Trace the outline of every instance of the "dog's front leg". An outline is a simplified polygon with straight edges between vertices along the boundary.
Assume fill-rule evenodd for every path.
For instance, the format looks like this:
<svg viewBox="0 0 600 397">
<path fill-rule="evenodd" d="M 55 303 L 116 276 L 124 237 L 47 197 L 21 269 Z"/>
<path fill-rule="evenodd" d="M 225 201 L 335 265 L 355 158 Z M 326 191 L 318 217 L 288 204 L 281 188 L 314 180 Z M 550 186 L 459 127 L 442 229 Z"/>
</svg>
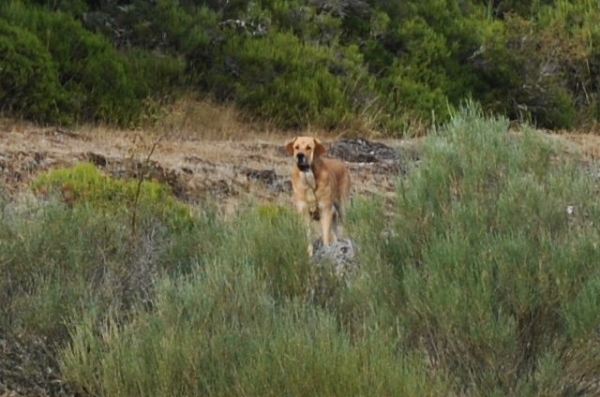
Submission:
<svg viewBox="0 0 600 397">
<path fill-rule="evenodd" d="M 297 201 L 296 203 L 296 207 L 298 214 L 302 217 L 306 232 L 307 236 L 307 238 L 310 238 L 311 233 L 310 218 L 308 207 L 308 205 L 303 201 Z"/>
<path fill-rule="evenodd" d="M 333 210 L 331 206 L 324 206 L 320 208 L 321 216 L 321 221 L 322 233 L 323 241 L 324 245 L 329 245 L 331 242 L 331 228 L 334 214 Z M 335 241 L 335 235 L 334 238 Z"/>
<path fill-rule="evenodd" d="M 303 220 L 304 225 L 308 242 L 307 252 L 309 257 L 312 257 L 314 253 L 314 248 L 311 239 L 312 232 L 311 227 L 311 217 L 308 210 L 306 205 L 301 208 L 297 208 Z"/>
</svg>

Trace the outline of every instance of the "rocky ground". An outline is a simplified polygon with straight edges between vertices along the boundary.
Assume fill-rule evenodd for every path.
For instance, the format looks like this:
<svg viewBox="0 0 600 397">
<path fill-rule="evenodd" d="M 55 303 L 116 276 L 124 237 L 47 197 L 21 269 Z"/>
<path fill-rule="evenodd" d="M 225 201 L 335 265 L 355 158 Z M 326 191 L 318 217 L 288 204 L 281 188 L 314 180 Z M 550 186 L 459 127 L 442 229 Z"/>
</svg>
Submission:
<svg viewBox="0 0 600 397">
<path fill-rule="evenodd" d="M 177 197 L 188 202 L 196 202 L 211 197 L 223 204 L 224 211 L 229 212 L 243 199 L 252 198 L 274 202 L 289 202 L 291 186 L 289 180 L 290 159 L 286 156 L 283 147 L 287 137 L 253 137 L 242 139 L 216 140 L 200 140 L 164 139 L 159 136 L 150 136 L 135 132 L 121 132 L 92 130 L 77 132 L 59 128 L 29 128 L 5 131 L 0 123 L 0 188 L 9 194 L 26 189 L 29 181 L 41 172 L 54 168 L 72 165 L 82 161 L 91 161 L 110 175 L 121 177 L 135 177 L 146 162 L 150 163 L 150 177 L 170 185 Z M 395 177 L 407 169 L 408 160 L 413 161 L 417 159 L 416 143 L 398 140 L 377 142 L 364 139 L 342 139 L 328 142 L 330 155 L 343 159 L 347 162 L 351 170 L 355 193 L 388 197 L 393 195 Z"/>
</svg>

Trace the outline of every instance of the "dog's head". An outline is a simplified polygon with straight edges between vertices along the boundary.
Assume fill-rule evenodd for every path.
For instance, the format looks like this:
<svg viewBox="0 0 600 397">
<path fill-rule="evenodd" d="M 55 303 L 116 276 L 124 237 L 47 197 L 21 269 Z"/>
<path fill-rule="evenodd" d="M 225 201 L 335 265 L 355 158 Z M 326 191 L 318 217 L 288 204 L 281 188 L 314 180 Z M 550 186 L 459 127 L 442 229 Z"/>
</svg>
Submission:
<svg viewBox="0 0 600 397">
<path fill-rule="evenodd" d="M 285 147 L 286 151 L 289 155 L 292 155 L 297 166 L 300 170 L 304 172 L 308 171 L 316 158 L 322 155 L 326 152 L 326 147 L 317 138 L 302 136 L 304 137 L 297 137 L 287 143 Z"/>
</svg>

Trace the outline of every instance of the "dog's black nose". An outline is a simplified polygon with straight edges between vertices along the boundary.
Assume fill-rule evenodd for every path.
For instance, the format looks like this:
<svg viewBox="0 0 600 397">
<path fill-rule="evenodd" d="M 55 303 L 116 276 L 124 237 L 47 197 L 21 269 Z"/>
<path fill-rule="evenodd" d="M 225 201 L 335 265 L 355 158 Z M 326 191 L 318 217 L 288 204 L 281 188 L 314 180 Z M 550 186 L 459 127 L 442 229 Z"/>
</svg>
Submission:
<svg viewBox="0 0 600 397">
<path fill-rule="evenodd" d="M 310 167 L 309 161 L 307 156 L 303 153 L 298 153 L 296 156 L 296 161 L 298 168 L 302 171 L 307 171 Z"/>
</svg>

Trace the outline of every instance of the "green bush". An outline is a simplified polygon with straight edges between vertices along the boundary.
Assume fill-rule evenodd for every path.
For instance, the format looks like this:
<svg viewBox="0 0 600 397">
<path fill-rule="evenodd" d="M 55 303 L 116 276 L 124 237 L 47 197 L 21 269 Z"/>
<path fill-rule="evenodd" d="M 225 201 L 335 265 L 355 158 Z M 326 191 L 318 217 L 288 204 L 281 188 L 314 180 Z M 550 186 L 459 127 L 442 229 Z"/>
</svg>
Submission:
<svg viewBox="0 0 600 397">
<path fill-rule="evenodd" d="M 553 370 L 557 379 L 562 379 L 559 391 L 579 387 L 568 371 L 572 354 L 582 359 L 578 371 L 593 372 L 598 364 L 596 349 L 586 352 L 579 341 L 591 337 L 599 322 L 588 315 L 598 304 L 598 299 L 591 297 L 597 285 L 599 274 L 597 264 L 599 230 L 594 221 L 600 214 L 595 192 L 597 183 L 574 164 L 565 160 L 551 143 L 527 127 L 519 134 L 507 134 L 508 119 L 485 119 L 478 107 L 472 105 L 454 116 L 451 122 L 428 138 L 422 162 L 399 187 L 394 229 L 389 241 L 382 249 L 383 260 L 393 266 L 402 282 L 400 311 L 407 345 L 419 340 L 435 362 L 447 369 L 457 388 L 473 395 L 537 394 L 539 390 L 553 390 L 557 380 L 549 375 Z M 570 204 L 576 208 L 576 215 L 568 215 L 567 208 Z"/>
<path fill-rule="evenodd" d="M 327 55 L 322 51 L 301 46 L 298 40 L 292 35 L 278 34 L 261 40 L 252 40 L 246 42 L 238 59 L 241 67 L 242 83 L 236 93 L 236 100 L 242 108 L 259 115 L 268 120 L 274 120 L 276 124 L 288 128 L 300 128 L 310 124 L 330 126 L 342 118 L 347 110 L 340 79 L 330 74 L 326 67 Z"/>
<path fill-rule="evenodd" d="M 593 124 L 599 118 L 597 41 L 599 21 L 597 9 L 592 1 L 480 1 L 438 0 L 391 2 L 374 1 L 326 0 L 311 4 L 301 1 L 264 0 L 260 2 L 175 0 L 108 2 L 85 0 L 13 0 L 0 2 L 0 15 L 7 24 L 35 34 L 44 49 L 15 51 L 25 58 L 16 57 L 8 42 L 3 43 L 6 61 L 1 109 L 6 113 L 44 122 L 105 122 L 127 127 L 140 123 L 140 116 L 161 117 L 156 109 L 179 95 L 181 90 L 195 90 L 206 96 L 234 103 L 252 119 L 268 120 L 283 128 L 313 127 L 358 132 L 377 130 L 389 135 L 403 135 L 408 131 L 447 121 L 452 110 L 468 97 L 482 103 L 487 110 L 546 128 L 561 129 Z M 25 86 L 22 77 L 26 73 L 51 77 L 27 79 L 32 82 Z M 27 38 L 20 37 L 24 48 L 38 47 Z M 50 53 L 52 66 L 46 58 L 46 51 Z M 54 69 L 60 86 L 55 86 Z M 37 64 L 35 72 L 27 68 Z"/>
<path fill-rule="evenodd" d="M 487 87 L 480 97 L 481 101 L 492 110 L 505 114 L 514 119 L 530 121 L 541 127 L 556 129 L 572 128 L 575 124 L 578 111 L 586 111 L 583 103 L 591 98 L 579 91 L 589 83 L 589 71 L 584 60 L 588 58 L 586 46 L 580 38 L 574 37 L 567 42 L 563 38 L 571 36 L 568 27 L 556 22 L 551 25 L 538 25 L 534 22 L 512 16 L 507 18 L 504 24 L 488 32 L 484 44 L 486 49 L 480 53 L 479 72 Z"/>
<path fill-rule="evenodd" d="M 59 72 L 59 80 L 67 92 L 69 101 L 63 111 L 73 114 L 76 120 L 87 120 L 109 122 L 125 125 L 135 121 L 141 110 L 143 98 L 136 97 L 132 77 L 126 73 L 127 64 L 123 56 L 116 52 L 109 42 L 101 36 L 86 31 L 80 23 L 66 14 L 46 12 L 41 10 L 30 15 L 22 23 L 34 32 L 46 43 Z"/>
<path fill-rule="evenodd" d="M 57 70 L 50 56 L 38 38 L 26 30 L 11 25 L 6 21 L 0 18 L 0 59 L 2 60 L 0 68 L 0 110 L 7 113 L 38 121 L 60 122 L 66 120 L 59 110 L 65 102 L 66 94 L 61 87 L 57 78 Z"/>
<path fill-rule="evenodd" d="M 231 243 L 235 248 L 228 252 L 231 256 L 226 259 L 232 262 L 237 262 L 254 267 L 257 273 L 265 283 L 275 298 L 305 297 L 309 287 L 310 266 L 308 262 L 307 251 L 308 243 L 304 226 L 295 212 L 288 208 L 272 205 L 261 205 L 240 216 L 234 229 L 240 231 L 233 234 Z"/>
<path fill-rule="evenodd" d="M 382 75 L 376 82 L 378 91 L 382 96 L 386 111 L 386 118 L 380 128 L 392 135 L 402 135 L 410 123 L 419 120 L 444 122 L 449 116 L 449 99 L 447 95 L 451 84 L 444 66 L 448 61 L 450 51 L 446 42 L 446 38 L 431 27 L 422 18 L 415 18 L 391 27 L 393 31 L 388 33 L 407 56 L 388 59 L 380 53 L 381 49 L 376 46 L 369 52 L 369 57 L 384 67 Z"/>
<path fill-rule="evenodd" d="M 372 337 L 352 342 L 340 331 L 334 318 L 327 313 L 296 301 L 275 301 L 265 291 L 265 286 L 249 267 L 242 264 L 218 261 L 195 272 L 193 277 L 186 280 L 166 279 L 159 289 L 156 299 L 156 310 L 150 313 L 139 312 L 130 323 L 120 327 L 110 325 L 97 334 L 93 320 L 84 321 L 73 329 L 73 343 L 62 352 L 60 359 L 63 375 L 77 390 L 112 396 L 173 395 L 186 396 L 211 394 L 219 396 L 310 395 L 328 396 L 407 395 L 435 396 L 444 393 L 444 382 L 431 383 L 419 358 L 395 352 L 375 333 Z"/>
<path fill-rule="evenodd" d="M 232 35 L 224 45 L 217 61 L 211 61 L 213 68 L 202 75 L 203 84 L 216 94 L 218 98 L 233 100 L 249 114 L 271 121 L 282 128 L 300 128 L 312 125 L 324 128 L 331 128 L 351 121 L 360 113 L 367 110 L 372 103 L 367 99 L 373 90 L 366 71 L 362 69 L 362 58 L 356 48 L 336 49 L 301 43 L 298 38 L 291 33 L 272 32 L 262 37 L 252 38 Z"/>
<path fill-rule="evenodd" d="M 88 206 L 103 211 L 127 216 L 130 221 L 135 222 L 137 217 L 142 217 L 136 221 L 145 222 L 144 216 L 157 217 L 175 230 L 186 227 L 191 225 L 192 221 L 190 210 L 186 205 L 179 202 L 173 195 L 169 187 L 153 181 L 141 180 L 122 180 L 103 175 L 92 163 L 80 163 L 72 168 L 55 169 L 39 176 L 32 182 L 32 188 L 37 192 L 42 191 L 48 195 L 61 197 L 67 203 L 74 206 Z"/>
<path fill-rule="evenodd" d="M 449 118 L 450 105 L 447 97 L 443 90 L 436 88 L 411 77 L 409 72 L 410 68 L 396 63 L 391 69 L 390 76 L 379 81 L 380 91 L 385 92 L 385 102 L 386 112 L 381 119 L 380 128 L 385 131 L 386 135 L 400 137 L 404 135 L 410 128 L 411 124 L 417 122 L 437 121 L 441 122 Z"/>
<path fill-rule="evenodd" d="M 210 261 L 220 249 L 225 229 L 213 210 L 208 207 L 192 215 L 184 204 L 176 203 L 166 188 L 153 182 L 143 182 L 137 207 L 138 228 L 132 233 L 131 220 L 132 201 L 136 193 L 136 182 L 115 180 L 101 175 L 92 165 L 83 164 L 73 169 L 58 170 L 42 176 L 35 182 L 36 199 L 21 201 L 2 201 L 0 208 L 0 272 L 4 275 L 0 280 L 0 329 L 9 330 L 24 337 L 44 337 L 54 346 L 67 342 L 72 324 L 89 315 L 101 323 L 110 314 L 115 321 L 124 321 L 134 307 L 151 308 L 156 282 L 166 275 L 181 276 Z M 68 185 L 76 200 L 70 206 L 50 193 L 55 190 L 61 191 Z M 38 193 L 45 193 L 43 200 L 38 199 Z"/>
<path fill-rule="evenodd" d="M 181 74 L 184 68 L 183 64 L 170 56 L 156 57 L 142 51 L 133 51 L 126 56 L 118 52 L 104 36 L 86 30 L 78 20 L 72 18 L 69 14 L 24 6 L 17 2 L 12 2 L 2 10 L 2 14 L 15 25 L 36 35 L 39 40 L 45 44 L 45 50 L 39 50 L 40 53 L 49 53 L 51 58 L 50 62 L 54 78 L 58 77 L 61 90 L 46 90 L 47 96 L 44 101 L 55 104 L 53 110 L 65 120 L 76 122 L 94 121 L 129 126 L 137 122 L 144 109 L 144 102 L 148 97 L 162 99 L 168 94 L 173 95 L 176 88 L 181 86 Z M 46 116 L 41 121 L 54 121 Z"/>
<path fill-rule="evenodd" d="M 179 90 L 183 90 L 183 85 L 186 80 L 184 76 L 185 64 L 183 60 L 178 58 L 166 55 L 162 56 L 157 56 L 149 52 L 142 50 L 133 50 L 126 54 L 126 66 L 127 74 L 135 81 L 133 86 L 137 98 L 153 98 L 164 101 L 177 97 Z"/>
<path fill-rule="evenodd" d="M 46 7 L 52 10 L 56 10 L 70 13 L 73 15 L 79 15 L 88 9 L 88 4 L 93 4 L 95 0 L 24 0 L 25 4 L 26 3 L 34 4 Z"/>
<path fill-rule="evenodd" d="M 135 295 L 140 294 L 150 285 L 146 282 L 128 283 L 127 272 L 131 277 L 135 273 L 148 282 L 139 266 L 134 266 L 133 255 L 128 258 L 128 250 L 133 248 L 123 243 L 128 241 L 128 229 L 123 226 L 116 215 L 100 214 L 95 210 L 82 207 L 75 212 L 52 201 L 46 204 L 32 203 L 13 204 L 2 211 L 0 225 L 0 268 L 4 276 L 0 282 L 0 327 L 24 336 L 43 337 L 53 344 L 57 342 L 64 343 L 68 338 L 69 319 L 85 312 L 103 312 L 113 305 L 131 304 Z M 119 280 L 119 282 L 111 282 L 112 277 Z M 139 249 L 142 244 L 133 244 Z M 133 265 L 128 270 L 126 264 Z"/>
</svg>

